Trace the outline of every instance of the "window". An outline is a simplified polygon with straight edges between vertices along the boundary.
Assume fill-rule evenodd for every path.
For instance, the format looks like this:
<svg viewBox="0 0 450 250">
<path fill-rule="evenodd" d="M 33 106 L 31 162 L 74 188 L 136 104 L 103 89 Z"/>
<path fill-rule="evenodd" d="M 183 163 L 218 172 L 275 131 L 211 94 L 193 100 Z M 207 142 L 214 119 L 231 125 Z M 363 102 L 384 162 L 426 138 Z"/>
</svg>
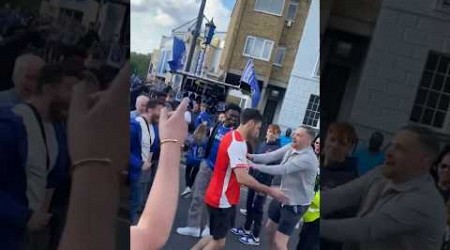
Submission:
<svg viewBox="0 0 450 250">
<path fill-rule="evenodd" d="M 284 47 L 281 47 L 277 48 L 275 55 L 274 63 L 273 64 L 277 66 L 282 66 L 282 64 L 283 64 L 286 52 L 286 48 Z"/>
<path fill-rule="evenodd" d="M 254 9 L 257 11 L 259 11 L 263 12 L 280 16 L 282 15 L 282 13 L 284 5 L 284 0 L 256 0 Z"/>
<path fill-rule="evenodd" d="M 317 127 L 320 117 L 320 111 L 319 109 L 320 99 L 318 95 L 311 95 L 308 104 L 303 121 L 303 124 L 308 126 Z"/>
<path fill-rule="evenodd" d="M 410 118 L 411 121 L 437 128 L 443 128 L 449 108 L 450 98 L 450 75 L 449 71 L 450 67 L 450 56 L 430 51 L 416 96 Z"/>
<path fill-rule="evenodd" d="M 286 16 L 286 20 L 289 21 L 295 21 L 299 4 L 299 0 L 291 0 L 289 4 Z"/>
<path fill-rule="evenodd" d="M 273 41 L 261 38 L 259 38 L 251 36 L 247 36 L 246 43 L 245 43 L 243 55 L 246 56 L 266 61 L 269 61 L 274 43 Z"/>
</svg>

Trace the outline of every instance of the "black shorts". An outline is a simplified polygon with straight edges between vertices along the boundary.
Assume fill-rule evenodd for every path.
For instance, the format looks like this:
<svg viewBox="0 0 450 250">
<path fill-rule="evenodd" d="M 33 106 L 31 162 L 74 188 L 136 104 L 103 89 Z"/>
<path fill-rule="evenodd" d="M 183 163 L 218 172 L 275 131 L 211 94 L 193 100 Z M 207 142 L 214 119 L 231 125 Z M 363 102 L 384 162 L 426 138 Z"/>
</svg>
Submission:
<svg viewBox="0 0 450 250">
<path fill-rule="evenodd" d="M 210 218 L 210 235 L 216 240 L 224 239 L 229 231 L 233 228 L 235 224 L 236 212 L 236 205 L 229 208 L 216 208 L 211 206 L 207 204 L 207 206 Z"/>
<path fill-rule="evenodd" d="M 278 228 L 277 231 L 289 236 L 293 233 L 297 224 L 301 218 L 308 208 L 308 206 L 299 206 L 301 205 L 294 206 L 290 206 L 286 205 L 282 206 L 278 201 L 272 200 L 268 209 L 268 217 L 274 222 L 278 224 Z"/>
</svg>

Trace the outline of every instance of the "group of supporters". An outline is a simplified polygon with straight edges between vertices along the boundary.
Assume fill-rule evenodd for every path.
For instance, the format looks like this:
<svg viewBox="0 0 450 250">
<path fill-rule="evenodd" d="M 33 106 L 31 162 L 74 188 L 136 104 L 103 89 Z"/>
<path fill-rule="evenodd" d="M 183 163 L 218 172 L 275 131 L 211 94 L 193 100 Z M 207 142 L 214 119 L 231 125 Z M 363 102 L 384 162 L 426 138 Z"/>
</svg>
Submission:
<svg viewBox="0 0 450 250">
<path fill-rule="evenodd" d="M 300 220 L 305 220 L 298 245 L 299 249 L 316 249 L 319 245 L 319 229 L 318 225 L 320 197 L 318 186 L 320 138 L 311 127 L 301 126 L 293 131 L 289 129 L 283 139 L 285 145 L 281 145 L 281 131 L 279 126 L 274 124 L 269 125 L 266 134 L 265 141 L 257 142 L 263 119 L 259 111 L 252 109 L 243 110 L 235 104 L 228 104 L 223 111 L 214 116 L 208 113 L 208 104 L 192 101 L 185 115 L 185 121 L 188 125 L 190 132 L 184 143 L 185 159 L 185 188 L 180 196 L 192 198 L 188 211 L 187 226 L 176 230 L 178 234 L 203 238 L 191 249 L 224 249 L 226 236 L 230 232 L 238 236 L 243 244 L 259 246 L 261 242 L 260 237 L 264 214 L 264 207 L 267 197 L 271 197 L 266 228 L 269 243 L 273 249 L 287 249 L 288 242 Z M 144 209 L 155 175 L 158 158 L 158 147 L 157 124 L 160 111 L 167 103 L 167 95 L 154 99 L 142 95 L 136 98 L 135 110 L 130 113 L 131 153 L 129 173 L 131 185 L 131 224 L 139 224 L 139 215 Z M 248 187 L 245 225 L 235 226 L 237 210 L 240 202 L 240 185 Z M 281 183 L 272 185 L 274 176 L 278 176 Z M 201 224 L 206 217 L 207 225 Z"/>
</svg>

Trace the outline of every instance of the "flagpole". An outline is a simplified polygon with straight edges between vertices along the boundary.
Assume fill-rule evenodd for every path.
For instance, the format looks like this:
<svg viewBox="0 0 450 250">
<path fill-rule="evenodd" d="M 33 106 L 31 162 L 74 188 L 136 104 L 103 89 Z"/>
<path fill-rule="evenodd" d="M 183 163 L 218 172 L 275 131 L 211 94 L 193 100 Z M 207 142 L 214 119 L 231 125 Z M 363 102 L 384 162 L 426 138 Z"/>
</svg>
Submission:
<svg viewBox="0 0 450 250">
<path fill-rule="evenodd" d="M 202 1 L 198 15 L 195 29 L 193 32 L 193 36 L 191 42 L 189 51 L 185 67 L 185 72 L 190 72 L 190 69 L 197 41 L 198 37 L 199 37 L 202 23 L 204 14 L 204 10 L 206 5 L 206 0 L 202 0 Z M 186 83 L 187 78 L 188 77 L 184 76 L 182 82 L 181 90 L 183 90 Z"/>
</svg>

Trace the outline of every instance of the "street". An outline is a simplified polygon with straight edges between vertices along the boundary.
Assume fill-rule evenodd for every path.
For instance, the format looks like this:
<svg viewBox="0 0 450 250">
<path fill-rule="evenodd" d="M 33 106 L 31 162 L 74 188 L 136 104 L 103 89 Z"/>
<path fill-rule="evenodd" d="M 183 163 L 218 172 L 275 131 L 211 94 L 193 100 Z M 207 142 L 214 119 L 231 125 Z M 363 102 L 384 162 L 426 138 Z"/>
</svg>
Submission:
<svg viewBox="0 0 450 250">
<path fill-rule="evenodd" d="M 163 249 L 166 250 L 186 250 L 191 248 L 200 238 L 195 238 L 186 236 L 182 236 L 176 233 L 176 228 L 185 226 L 187 217 L 187 213 L 190 203 L 191 197 L 187 198 L 180 198 L 179 200 L 177 212 L 176 216 L 170 237 L 166 245 Z M 239 238 L 231 233 L 228 234 L 225 250 L 244 250 L 265 249 L 269 249 L 264 229 L 263 228 L 261 235 L 261 246 L 248 246 L 239 242 Z M 295 249 L 298 239 L 299 230 L 296 230 L 289 243 L 288 249 Z M 180 169 L 180 194 L 184 189 L 184 164 Z M 245 188 L 241 188 L 241 199 L 240 208 L 244 207 L 245 205 L 247 193 Z M 243 215 L 238 212 L 236 220 L 236 226 L 240 226 L 244 224 L 245 218 Z M 263 226 L 267 218 L 267 211 L 265 213 Z M 265 212 L 270 200 L 266 201 Z"/>
</svg>

